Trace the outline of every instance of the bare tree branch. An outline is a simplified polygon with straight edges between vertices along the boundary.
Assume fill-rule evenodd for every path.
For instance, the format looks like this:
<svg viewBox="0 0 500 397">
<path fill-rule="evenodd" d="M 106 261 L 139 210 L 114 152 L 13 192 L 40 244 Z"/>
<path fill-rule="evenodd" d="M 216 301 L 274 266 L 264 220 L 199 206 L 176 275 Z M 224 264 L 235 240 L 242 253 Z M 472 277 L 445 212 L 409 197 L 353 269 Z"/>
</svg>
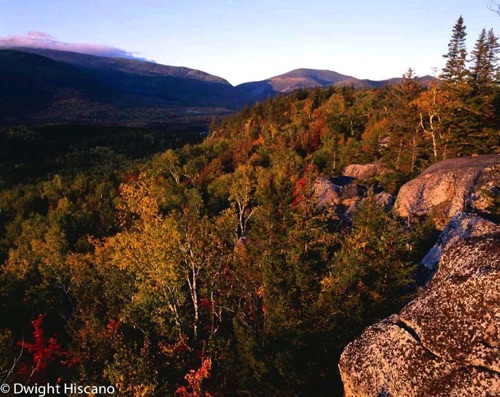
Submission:
<svg viewBox="0 0 500 397">
<path fill-rule="evenodd" d="M 497 13 L 500 17 L 500 2 L 495 0 L 490 0 L 488 5 L 488 9 L 492 10 L 492 11 Z"/>
</svg>

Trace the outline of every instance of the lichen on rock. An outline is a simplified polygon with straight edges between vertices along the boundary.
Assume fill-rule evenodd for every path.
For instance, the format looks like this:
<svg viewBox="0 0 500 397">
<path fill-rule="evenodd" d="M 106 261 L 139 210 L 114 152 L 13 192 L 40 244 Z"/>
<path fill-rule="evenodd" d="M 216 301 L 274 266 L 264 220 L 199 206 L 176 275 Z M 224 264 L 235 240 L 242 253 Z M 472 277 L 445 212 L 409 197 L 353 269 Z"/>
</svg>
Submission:
<svg viewBox="0 0 500 397">
<path fill-rule="evenodd" d="M 458 212 L 453 217 L 440 235 L 436 243 L 421 261 L 420 263 L 428 269 L 433 270 L 435 269 L 441 257 L 444 250 L 456 242 L 469 237 L 475 237 L 484 236 L 492 233 L 499 227 L 494 223 L 481 217 L 476 214 L 473 214 Z"/>
<path fill-rule="evenodd" d="M 363 164 L 351 164 L 345 167 L 342 173 L 343 176 L 354 178 L 359 180 L 363 180 L 371 178 L 382 175 L 390 171 L 380 162 L 373 162 L 375 163 Z"/>
<path fill-rule="evenodd" d="M 485 235 L 456 240 L 453 244 L 444 244 L 438 270 L 426 289 L 400 312 L 366 329 L 362 336 L 349 344 L 342 354 L 339 365 L 346 397 L 364 397 L 382 395 L 403 397 L 434 396 L 496 396 L 500 395 L 500 233 L 500 227 L 495 225 Z"/>
<path fill-rule="evenodd" d="M 485 155 L 473 157 L 448 159 L 431 166 L 416 178 L 403 185 L 398 194 L 394 208 L 398 214 L 403 217 L 421 216 L 433 214 L 438 228 L 442 230 L 451 218 L 458 212 L 469 212 L 488 213 L 492 199 L 484 192 L 492 192 L 500 186 L 500 155 Z"/>
</svg>

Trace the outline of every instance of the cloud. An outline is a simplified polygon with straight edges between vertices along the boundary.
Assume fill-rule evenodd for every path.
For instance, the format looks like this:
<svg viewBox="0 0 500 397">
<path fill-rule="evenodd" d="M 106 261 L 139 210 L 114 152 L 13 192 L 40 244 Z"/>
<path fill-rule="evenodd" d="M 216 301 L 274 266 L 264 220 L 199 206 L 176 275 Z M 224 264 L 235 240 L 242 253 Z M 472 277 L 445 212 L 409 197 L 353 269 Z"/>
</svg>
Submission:
<svg viewBox="0 0 500 397">
<path fill-rule="evenodd" d="M 34 31 L 30 31 L 27 35 L 19 35 L 0 37 L 0 48 L 13 48 L 18 47 L 41 48 L 73 52 L 106 57 L 113 57 L 146 60 L 143 58 L 137 57 L 135 53 L 129 52 L 119 48 L 110 46 L 94 44 L 89 44 L 67 43 L 59 41 L 54 37 L 46 33 Z"/>
</svg>

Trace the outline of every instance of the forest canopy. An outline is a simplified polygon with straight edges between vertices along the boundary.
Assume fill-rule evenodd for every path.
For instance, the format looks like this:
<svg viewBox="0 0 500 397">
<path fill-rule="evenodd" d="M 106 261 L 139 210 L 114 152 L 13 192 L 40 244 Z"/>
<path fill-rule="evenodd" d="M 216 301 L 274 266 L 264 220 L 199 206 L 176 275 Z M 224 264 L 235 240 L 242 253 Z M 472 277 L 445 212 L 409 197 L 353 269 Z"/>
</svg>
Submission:
<svg viewBox="0 0 500 397">
<path fill-rule="evenodd" d="M 397 193 L 400 186 L 432 164 L 451 157 L 499 153 L 500 131 L 499 41 L 493 30 L 483 30 L 469 53 L 466 48 L 466 26 L 461 16 L 453 28 L 442 76 L 423 85 L 409 68 L 400 83 L 377 89 L 333 88 L 300 90 L 249 106 L 236 114 L 211 123 L 208 137 L 202 143 L 184 143 L 177 133 L 170 149 L 151 154 L 151 146 L 136 154 L 137 133 L 124 134 L 123 146 L 131 142 L 130 150 L 119 151 L 108 141 L 67 153 L 56 153 L 43 172 L 26 179 L 26 170 L 36 169 L 27 154 L 22 160 L 3 157 L 9 167 L 0 194 L 0 381 L 25 383 L 60 382 L 114 386 L 120 396 L 325 395 L 341 392 L 336 362 L 344 346 L 370 324 L 394 312 L 418 292 L 417 265 L 436 237 L 432 219 L 400 219 L 375 200 L 377 192 Z M 316 190 L 318 181 L 338 176 L 348 164 L 381 163 L 389 171 L 362 182 L 359 187 L 363 200 L 354 208 L 318 205 Z M 45 139 L 39 131 L 30 128 L 2 131 L 1 141 L 12 148 L 21 148 Z"/>
</svg>

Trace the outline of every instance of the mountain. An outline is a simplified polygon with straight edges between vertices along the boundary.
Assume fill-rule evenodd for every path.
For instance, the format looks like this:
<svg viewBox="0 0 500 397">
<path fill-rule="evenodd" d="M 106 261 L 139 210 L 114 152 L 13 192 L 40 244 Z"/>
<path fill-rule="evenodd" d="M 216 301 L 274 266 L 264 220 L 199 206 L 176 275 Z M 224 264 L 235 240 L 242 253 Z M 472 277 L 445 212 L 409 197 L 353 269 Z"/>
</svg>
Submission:
<svg viewBox="0 0 500 397">
<path fill-rule="evenodd" d="M 87 74 L 68 64 L 51 60 L 41 56 L 15 51 L 6 50 L 0 52 L 0 108 L 0 114 L 3 119 L 11 120 L 19 118 L 27 121 L 32 119 L 33 115 L 41 114 L 54 106 L 61 105 L 65 100 L 76 99 L 98 103 L 103 102 L 110 102 L 116 93 L 111 87 L 103 83 L 90 74 Z"/>
<path fill-rule="evenodd" d="M 144 76 L 156 76 L 185 78 L 189 78 L 206 82 L 218 83 L 230 85 L 225 79 L 197 70 L 184 67 L 178 67 L 159 64 L 140 60 L 124 58 L 115 58 L 98 56 L 79 53 L 47 49 L 27 47 L 16 47 L 10 49 L 28 53 L 37 54 L 51 59 L 57 61 L 71 64 L 83 68 L 91 69 L 102 72 L 110 72 L 110 71 L 136 74 Z"/>
<path fill-rule="evenodd" d="M 303 88 L 353 85 L 357 87 L 379 87 L 385 84 L 396 84 L 400 79 L 381 81 L 362 80 L 327 70 L 299 69 L 262 81 L 246 83 L 234 87 L 225 79 L 194 69 L 164 65 L 133 59 L 105 57 L 47 49 L 18 47 L 0 50 L 0 120 L 7 124 L 34 123 L 44 124 L 51 123 L 146 125 L 176 123 L 207 122 L 212 116 L 231 113 L 247 104 L 262 100 L 279 93 L 286 93 Z"/>
<path fill-rule="evenodd" d="M 327 70 L 303 69 L 294 70 L 284 74 L 276 76 L 266 80 L 254 82 L 244 83 L 236 87 L 241 91 L 248 94 L 252 97 L 260 99 L 276 93 L 285 93 L 304 88 L 309 88 L 317 86 L 324 87 L 334 85 L 343 82 L 351 81 L 353 82 L 360 81 L 353 77 L 340 74 L 332 71 Z"/>
<path fill-rule="evenodd" d="M 259 101 L 277 93 L 287 93 L 295 90 L 304 88 L 338 86 L 354 86 L 357 88 L 378 88 L 388 84 L 398 84 L 403 78 L 394 78 L 387 80 L 376 81 L 365 79 L 360 79 L 328 70 L 321 70 L 300 68 L 281 75 L 276 76 L 266 80 L 259 81 L 240 84 L 237 88 L 241 92 L 247 95 L 254 101 Z M 425 84 L 433 79 L 430 75 L 417 79 Z"/>
<path fill-rule="evenodd" d="M 243 106 L 246 101 L 225 79 L 192 69 L 160 65 L 148 62 L 117 58 L 109 58 L 59 51 L 28 48 L 24 49 L 0 50 L 0 117 L 5 121 L 13 123 L 26 122 L 44 123 L 51 122 L 130 124 L 145 124 L 171 122 L 173 118 L 202 118 L 207 119 L 210 115 L 231 112 Z"/>
</svg>

